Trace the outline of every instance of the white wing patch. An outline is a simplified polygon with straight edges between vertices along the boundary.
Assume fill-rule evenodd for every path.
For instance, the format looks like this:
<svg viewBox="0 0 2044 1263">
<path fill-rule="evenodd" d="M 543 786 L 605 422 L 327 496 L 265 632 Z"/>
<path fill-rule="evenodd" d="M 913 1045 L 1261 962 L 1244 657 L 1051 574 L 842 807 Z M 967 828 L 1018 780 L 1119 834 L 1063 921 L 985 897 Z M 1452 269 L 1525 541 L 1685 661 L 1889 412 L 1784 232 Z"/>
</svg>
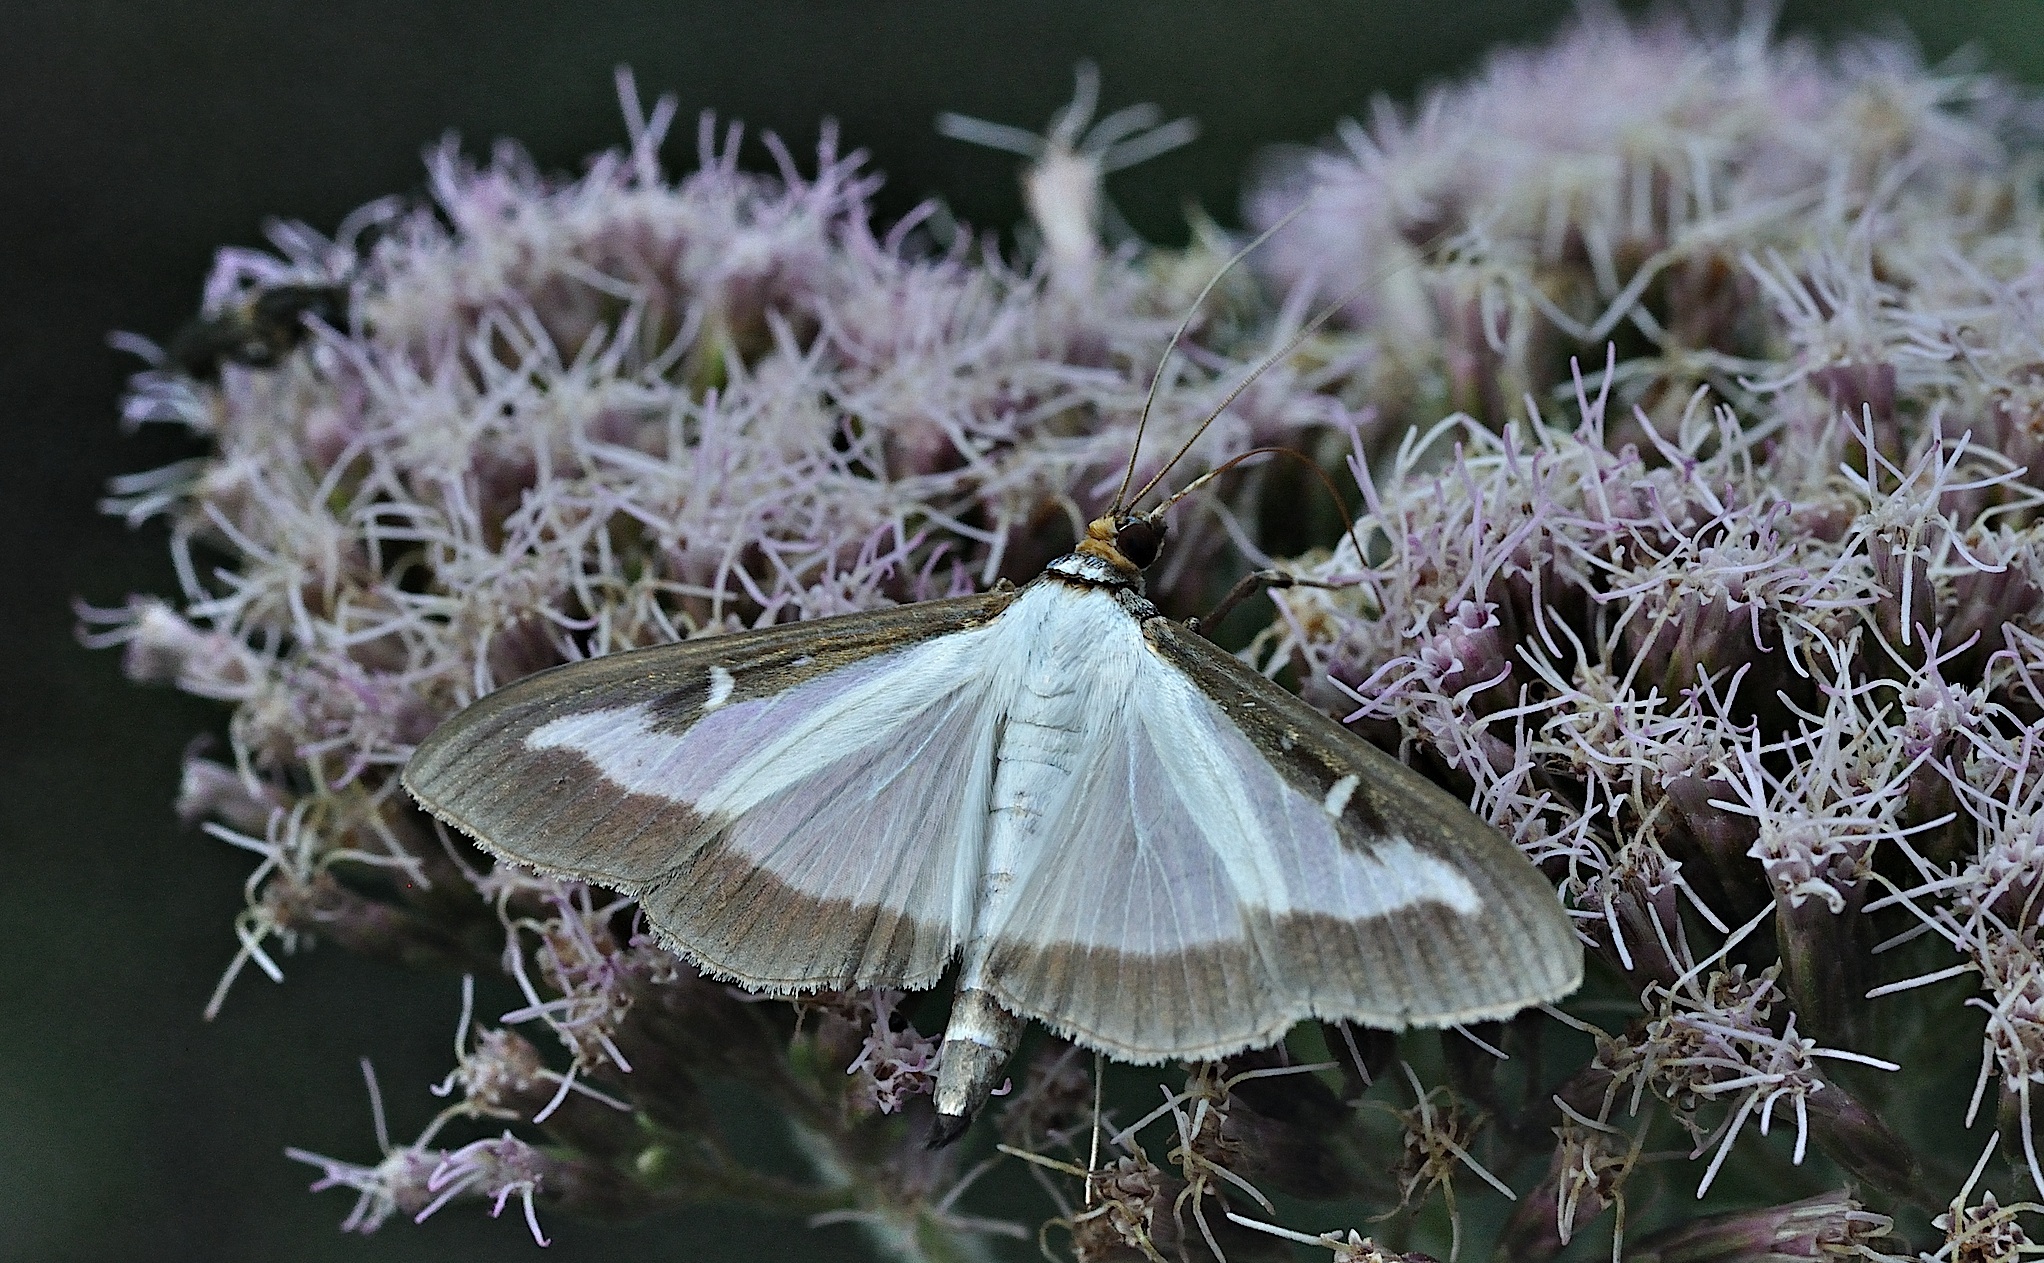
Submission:
<svg viewBox="0 0 2044 1263">
<path fill-rule="evenodd" d="M 1330 818 L 1339 818 L 1345 810 L 1349 801 L 1360 782 L 1360 777 L 1355 774 L 1348 774 L 1338 779 L 1329 789 L 1323 801 L 1323 809 Z"/>
<path fill-rule="evenodd" d="M 565 748 L 584 756 L 620 789 L 692 804 L 700 815 L 737 814 L 866 746 L 893 738 L 904 725 L 953 694 L 980 686 L 980 673 L 971 663 L 984 629 L 942 637 L 904 651 L 877 656 L 768 697 L 712 708 L 697 724 L 680 732 L 658 724 L 651 702 L 570 714 L 538 726 L 523 739 L 529 749 Z M 709 701 L 727 702 L 735 683 L 727 670 L 712 668 Z"/>
<path fill-rule="evenodd" d="M 735 678 L 730 671 L 721 666 L 712 666 L 709 671 L 709 687 L 703 706 L 705 713 L 714 710 L 722 706 L 729 698 L 735 686 Z"/>
<path fill-rule="evenodd" d="M 523 741 L 532 750 L 566 749 L 586 759 L 620 791 L 688 804 L 702 818 L 729 822 L 725 845 L 808 896 L 884 906 L 962 932 L 970 925 L 971 894 L 993 762 L 994 709 L 985 704 L 988 655 L 982 643 L 992 626 L 947 635 L 820 676 L 768 697 L 729 702 L 735 682 L 713 669 L 709 698 L 726 700 L 686 730 L 664 725 L 650 701 L 568 715 L 538 726 Z"/>
<path fill-rule="evenodd" d="M 1210 700 L 1179 672 L 1153 656 L 1127 703 L 1130 726 L 1142 730 L 1123 737 L 1137 761 L 1131 781 L 1131 793 L 1175 792 L 1197 832 L 1220 860 L 1236 898 L 1269 914 L 1318 913 L 1349 919 L 1377 917 L 1424 901 L 1438 902 L 1466 915 L 1482 906 L 1474 887 L 1454 866 L 1397 837 L 1384 838 L 1365 848 L 1343 845 L 1330 806 L 1339 795 L 1343 809 L 1359 782 L 1352 775 L 1336 782 L 1324 799 L 1315 802 L 1288 783 Z M 1173 845 L 1172 837 L 1162 835 L 1145 840 L 1150 847 Z"/>
</svg>

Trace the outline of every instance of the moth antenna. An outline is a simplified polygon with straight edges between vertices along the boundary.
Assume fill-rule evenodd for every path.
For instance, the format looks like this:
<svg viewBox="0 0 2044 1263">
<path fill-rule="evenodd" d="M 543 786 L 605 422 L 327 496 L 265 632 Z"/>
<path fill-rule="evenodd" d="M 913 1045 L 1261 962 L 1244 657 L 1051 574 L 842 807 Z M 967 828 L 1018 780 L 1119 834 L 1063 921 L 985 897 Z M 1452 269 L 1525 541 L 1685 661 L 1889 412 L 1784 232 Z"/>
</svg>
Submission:
<svg viewBox="0 0 2044 1263">
<path fill-rule="evenodd" d="M 1308 198 L 1238 250 L 1213 275 L 1194 298 L 1159 358 L 1148 387 L 1124 475 L 1110 510 L 1110 515 L 1118 517 L 1126 505 L 1127 492 L 1136 468 L 1142 440 L 1170 357 L 1180 344 L 1190 325 L 1215 287 L 1247 256 L 1298 217 L 1310 202 Z"/>
<path fill-rule="evenodd" d="M 1125 504 L 1118 493 L 1115 505 L 1117 513 L 1140 502 L 1195 445 L 1206 429 L 1271 367 L 1288 357 L 1347 304 L 1406 265 L 1404 260 L 1397 265 L 1371 273 L 1323 308 L 1280 347 L 1259 361 L 1224 397 L 1165 464 Z M 1238 253 L 1237 259 L 1261 243 L 1305 209 L 1304 202 Z M 1441 229 L 1418 248 L 1422 257 L 1453 234 L 1454 229 Z M 1146 422 L 1164 364 L 1161 360 L 1152 386 L 1151 400 L 1146 400 L 1143 417 Z M 1134 473 L 1135 453 L 1132 449 L 1128 477 Z M 1193 313 L 1189 312 L 1180 332 L 1188 325 Z M 1140 422 L 1136 441 L 1140 441 L 1142 427 Z M 1221 279 L 1218 273 L 1208 290 Z"/>
<path fill-rule="evenodd" d="M 1141 516 L 1143 520 L 1154 521 L 1160 518 L 1176 503 L 1235 466 L 1252 457 L 1265 454 L 1289 457 L 1304 464 L 1323 485 L 1340 510 L 1345 530 L 1356 553 L 1358 565 L 1363 565 L 1364 553 L 1354 527 L 1353 517 L 1337 486 L 1320 465 L 1304 454 L 1293 449 L 1280 447 L 1259 447 L 1243 452 L 1201 475 L 1153 509 Z"/>
</svg>

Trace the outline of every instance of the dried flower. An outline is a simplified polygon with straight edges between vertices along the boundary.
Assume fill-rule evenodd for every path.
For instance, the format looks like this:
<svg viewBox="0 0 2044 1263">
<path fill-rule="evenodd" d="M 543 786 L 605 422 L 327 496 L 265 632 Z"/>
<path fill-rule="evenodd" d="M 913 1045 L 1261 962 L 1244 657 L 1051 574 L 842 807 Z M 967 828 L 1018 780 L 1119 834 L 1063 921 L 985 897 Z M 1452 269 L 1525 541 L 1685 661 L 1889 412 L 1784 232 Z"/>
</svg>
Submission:
<svg viewBox="0 0 2044 1263">
<path fill-rule="evenodd" d="M 934 1089 L 939 1040 L 919 1034 L 913 1026 L 904 1023 L 897 1029 L 894 1023 L 897 998 L 877 991 L 871 999 L 871 1019 L 860 1051 L 846 1071 L 854 1080 L 847 1097 L 854 1111 L 900 1112 L 910 1096 L 928 1096 Z"/>
<path fill-rule="evenodd" d="M 499 1215 L 512 1195 L 521 1200 L 527 1224 L 536 1243 L 543 1246 L 550 1244 L 539 1227 L 533 1198 L 551 1173 L 545 1155 L 506 1131 L 501 1138 L 478 1140 L 446 1154 L 428 1177 L 427 1188 L 436 1197 L 414 1217 L 420 1221 L 463 1193 L 474 1193 L 492 1200 L 491 1217 Z"/>
</svg>

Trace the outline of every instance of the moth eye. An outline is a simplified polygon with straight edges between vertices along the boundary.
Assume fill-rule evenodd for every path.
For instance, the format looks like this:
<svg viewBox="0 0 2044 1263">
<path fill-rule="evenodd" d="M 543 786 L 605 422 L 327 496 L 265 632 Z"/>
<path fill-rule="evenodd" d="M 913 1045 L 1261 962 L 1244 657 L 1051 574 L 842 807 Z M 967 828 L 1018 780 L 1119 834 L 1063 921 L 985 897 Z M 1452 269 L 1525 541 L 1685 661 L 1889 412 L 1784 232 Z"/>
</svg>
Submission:
<svg viewBox="0 0 2044 1263">
<path fill-rule="evenodd" d="M 1143 518 L 1134 518 L 1117 525 L 1115 545 L 1125 558 L 1140 569 L 1145 569 L 1155 561 L 1161 548 L 1166 528 L 1162 521 Z"/>
</svg>

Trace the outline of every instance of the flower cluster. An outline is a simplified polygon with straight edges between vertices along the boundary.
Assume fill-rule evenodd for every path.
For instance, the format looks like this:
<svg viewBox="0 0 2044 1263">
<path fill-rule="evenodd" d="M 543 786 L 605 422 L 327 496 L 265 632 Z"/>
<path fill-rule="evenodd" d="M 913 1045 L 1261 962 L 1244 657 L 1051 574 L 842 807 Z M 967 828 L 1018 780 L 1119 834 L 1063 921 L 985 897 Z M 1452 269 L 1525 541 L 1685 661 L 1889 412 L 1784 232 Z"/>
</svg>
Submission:
<svg viewBox="0 0 2044 1263">
<path fill-rule="evenodd" d="M 1262 206 L 1311 199 L 1277 237 L 1273 271 L 1289 280 L 1338 285 L 1424 224 L 1451 248 L 1395 280 L 1401 294 L 1350 301 L 1340 334 L 1416 383 L 1408 399 L 1462 407 L 1445 421 L 1360 440 L 1350 462 L 1369 506 L 1353 538 L 1308 561 L 1306 573 L 1334 586 L 1286 589 L 1263 661 L 1297 670 L 1309 695 L 1453 784 L 1556 878 L 1583 934 L 1642 1010 L 1624 1034 L 1591 1028 L 1596 1055 L 1557 1095 L 1563 1143 L 1549 1177 L 1559 1248 L 1586 1212 L 1616 1204 L 1650 1128 L 1676 1125 L 1712 1186 L 1748 1124 L 1793 1121 L 1792 1165 L 1815 1146 L 1863 1185 L 1926 1206 L 1921 1153 L 1881 1119 L 1946 1055 L 1957 1030 L 1883 1012 L 1896 994 L 1969 976 L 1986 1019 L 1970 1122 L 1991 1082 L 2029 1183 L 2044 1189 L 2028 1107 L 2038 1063 L 2039 967 L 2032 846 L 2044 532 L 2031 438 L 2043 243 L 2021 100 L 1989 79 L 1927 76 L 1886 45 L 1829 57 L 1753 37 L 1702 41 L 1677 26 L 1591 22 L 1549 53 L 1509 54 L 1408 117 L 1389 110 L 1262 188 Z"/>
<path fill-rule="evenodd" d="M 123 646 L 129 673 L 229 704 L 228 751 L 190 758 L 178 809 L 257 858 L 221 991 L 315 938 L 381 958 L 509 979 L 524 1003 L 483 1022 L 466 983 L 443 1111 L 417 1139 L 366 1166 L 292 1151 L 360 1198 L 343 1227 L 366 1231 L 464 1199 L 523 1210 L 625 1216 L 710 1198 L 858 1225 L 895 1258 L 963 1258 L 1030 1230 L 964 1209 L 983 1176 L 1037 1182 L 1054 1211 L 1042 1234 L 1082 1260 L 1277 1258 L 1304 1244 L 1349 1261 L 1454 1257 L 1493 1237 L 1504 1259 L 1899 1259 L 2016 1259 L 2044 1181 L 2030 1099 L 2044 1079 L 2044 713 L 2044 230 L 2030 102 L 1986 75 L 1929 72 L 1891 42 L 1827 52 L 1768 34 L 1587 15 L 1549 47 L 1498 54 L 1474 79 L 1342 129 L 1336 147 L 1270 163 L 1249 202 L 1270 243 L 1172 334 L 1235 243 L 1204 225 L 1184 251 L 1103 238 L 1105 174 L 1191 137 L 1141 106 L 1094 122 L 1095 78 L 1043 136 L 947 115 L 949 134 L 1023 152 L 1033 229 L 1008 253 L 930 207 L 876 226 L 873 176 L 827 132 L 811 164 L 766 137 L 773 174 L 741 168 L 741 132 L 702 121 L 693 171 L 671 177 L 658 156 L 675 111 L 620 84 L 631 142 L 570 180 L 543 175 L 509 146 L 476 165 L 452 145 L 429 154 L 431 203 L 374 202 L 328 236 L 278 226 L 272 252 L 223 252 L 197 324 L 133 380 L 124 415 L 209 438 L 209 456 L 115 481 L 110 512 L 168 519 L 181 592 L 83 613 L 90 643 Z M 1293 558 L 1250 659 L 1467 799 L 1550 875 L 1597 962 L 1578 1001 L 1434 1039 L 1329 1024 L 1221 1065 L 1192 1065 L 1149 1114 L 1087 1054 L 1052 1038 L 1029 1045 L 992 1112 L 998 1153 L 923 1149 L 936 1049 L 916 998 L 887 993 L 760 1000 L 711 981 L 647 937 L 629 900 L 492 864 L 411 806 L 395 772 L 438 721 L 496 686 L 556 663 L 679 639 L 968 591 L 1032 574 L 1113 498 L 1131 459 L 1139 486 L 1184 445 L 1173 488 L 1256 446 L 1285 446 L 1353 472 L 1365 510 L 1340 542 Z M 1201 614 L 1236 574 L 1311 535 L 1297 468 L 1242 467 L 1178 507 L 1151 593 L 1171 613 Z M 735 1088 L 768 1102 L 811 1165 L 803 1179 L 747 1166 L 724 1140 L 716 1102 Z M 1942 1087 L 1960 1056 L 1979 1060 L 1971 1101 Z M 1991 1084 L 1997 1137 L 1968 1169 Z"/>
</svg>

